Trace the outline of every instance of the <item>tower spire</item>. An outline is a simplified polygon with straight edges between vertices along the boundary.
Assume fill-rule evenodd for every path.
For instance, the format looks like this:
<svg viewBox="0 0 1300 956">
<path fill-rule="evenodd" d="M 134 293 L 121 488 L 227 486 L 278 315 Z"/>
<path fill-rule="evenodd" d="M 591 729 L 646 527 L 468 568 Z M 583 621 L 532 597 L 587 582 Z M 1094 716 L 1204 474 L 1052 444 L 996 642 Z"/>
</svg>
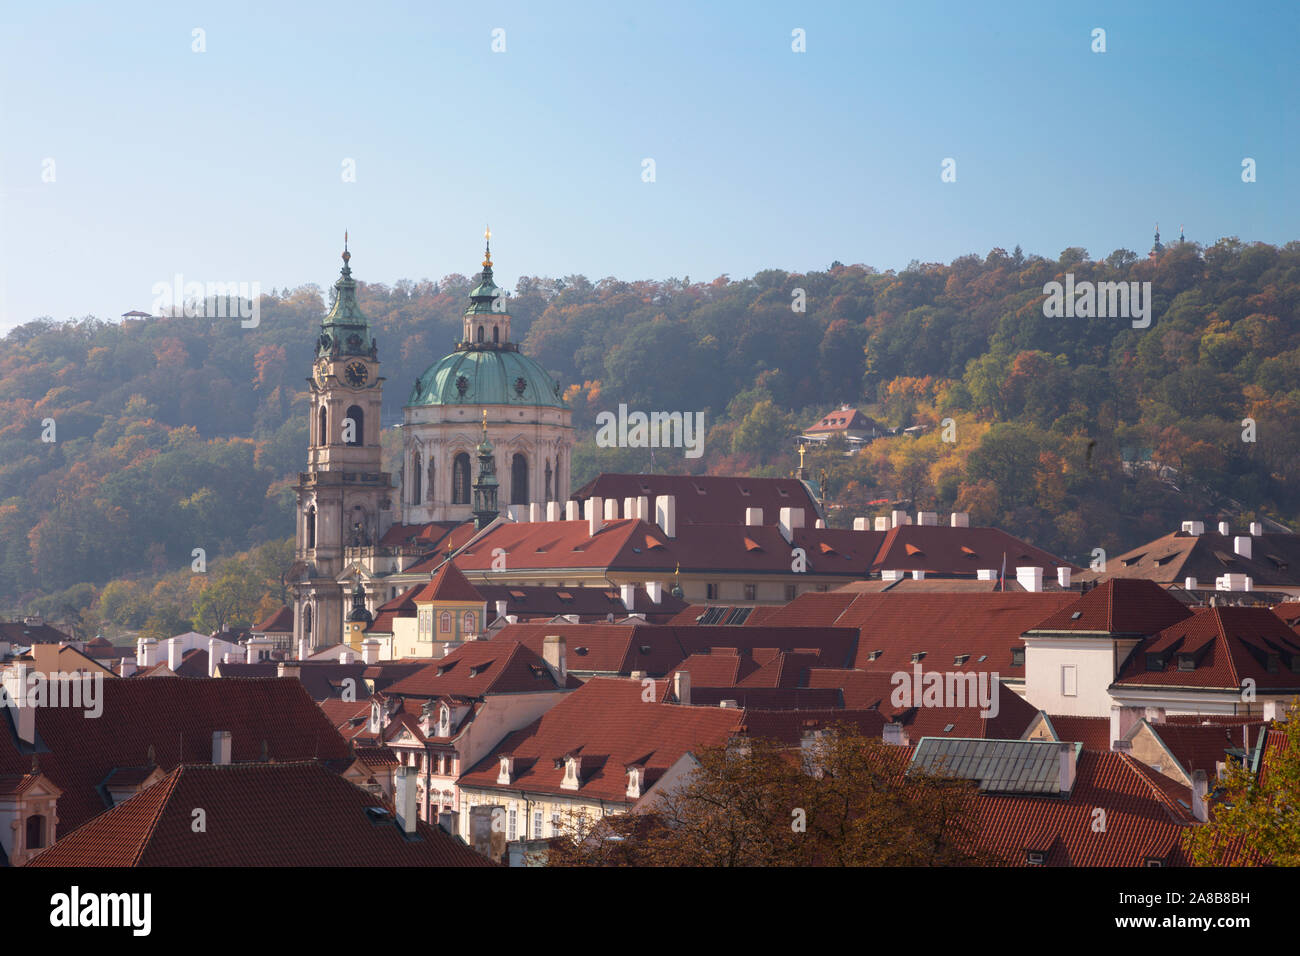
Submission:
<svg viewBox="0 0 1300 956">
<path fill-rule="evenodd" d="M 490 226 L 486 226 L 484 235 L 485 241 L 485 257 L 483 263 L 483 268 L 490 274 L 492 266 L 490 250 L 490 243 L 491 233 Z"/>
</svg>

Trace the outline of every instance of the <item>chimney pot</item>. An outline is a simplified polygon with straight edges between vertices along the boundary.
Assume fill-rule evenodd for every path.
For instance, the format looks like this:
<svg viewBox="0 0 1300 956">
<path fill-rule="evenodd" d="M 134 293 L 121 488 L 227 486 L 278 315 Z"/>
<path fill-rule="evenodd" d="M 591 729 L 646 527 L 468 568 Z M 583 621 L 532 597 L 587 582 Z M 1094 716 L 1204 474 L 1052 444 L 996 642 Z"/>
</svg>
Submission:
<svg viewBox="0 0 1300 956">
<path fill-rule="evenodd" d="M 604 526 L 604 499 L 597 497 L 587 499 L 584 509 L 587 515 L 589 526 L 589 534 L 594 537 Z"/>
<path fill-rule="evenodd" d="M 1218 529 L 1220 534 L 1226 536 L 1230 534 L 1230 527 L 1229 522 L 1223 521 L 1218 524 Z"/>
<path fill-rule="evenodd" d="M 656 520 L 666 537 L 675 539 L 676 511 L 676 498 L 672 495 L 661 495 L 656 497 L 655 507 L 656 513 Z"/>
<path fill-rule="evenodd" d="M 749 527 L 762 526 L 763 512 L 761 508 L 755 507 L 749 507 L 745 509 L 745 524 Z"/>
<path fill-rule="evenodd" d="M 213 731 L 212 738 L 212 765 L 229 765 L 232 761 L 232 732 L 224 730 Z"/>
<path fill-rule="evenodd" d="M 965 528 L 969 527 L 969 513 L 965 512 L 951 512 L 950 523 L 951 527 L 960 527 Z"/>
<path fill-rule="evenodd" d="M 1058 584 L 1061 588 L 1066 589 L 1070 588 L 1071 576 L 1071 569 L 1067 566 L 1060 566 L 1056 569 Z"/>
<path fill-rule="evenodd" d="M 557 501 L 550 501 L 546 503 L 546 521 L 553 522 L 560 520 L 560 503 Z"/>
<path fill-rule="evenodd" d="M 574 521 L 581 520 L 580 505 L 579 501 L 569 500 L 565 502 L 565 508 L 566 520 Z"/>
<path fill-rule="evenodd" d="M 692 702 L 691 697 L 691 681 L 689 672 L 679 670 L 674 673 L 673 680 L 673 691 L 674 695 L 680 704 L 689 706 Z"/>
<path fill-rule="evenodd" d="M 618 504 L 618 500 L 614 498 L 609 498 L 604 500 L 604 520 L 607 522 L 619 519 Z"/>
</svg>

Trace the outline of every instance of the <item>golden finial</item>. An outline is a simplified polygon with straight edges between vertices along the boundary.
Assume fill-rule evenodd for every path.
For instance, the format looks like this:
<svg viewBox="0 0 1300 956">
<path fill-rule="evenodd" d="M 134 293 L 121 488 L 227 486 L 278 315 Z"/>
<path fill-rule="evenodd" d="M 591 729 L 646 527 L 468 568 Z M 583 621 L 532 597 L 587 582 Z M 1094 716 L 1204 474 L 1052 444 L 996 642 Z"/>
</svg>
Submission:
<svg viewBox="0 0 1300 956">
<path fill-rule="evenodd" d="M 485 228 L 485 258 L 482 266 L 486 269 L 490 269 L 492 265 L 490 253 L 490 241 L 491 235 L 490 226 Z"/>
<path fill-rule="evenodd" d="M 798 449 L 800 458 L 800 468 L 804 468 L 804 458 L 806 451 L 805 445 L 802 441 Z"/>
<path fill-rule="evenodd" d="M 487 413 L 486 409 L 483 409 L 482 414 L 482 428 L 485 438 L 487 434 Z"/>
<path fill-rule="evenodd" d="M 345 264 L 349 262 L 350 258 L 350 253 L 348 250 L 348 233 L 345 229 L 345 248 L 342 257 Z"/>
</svg>

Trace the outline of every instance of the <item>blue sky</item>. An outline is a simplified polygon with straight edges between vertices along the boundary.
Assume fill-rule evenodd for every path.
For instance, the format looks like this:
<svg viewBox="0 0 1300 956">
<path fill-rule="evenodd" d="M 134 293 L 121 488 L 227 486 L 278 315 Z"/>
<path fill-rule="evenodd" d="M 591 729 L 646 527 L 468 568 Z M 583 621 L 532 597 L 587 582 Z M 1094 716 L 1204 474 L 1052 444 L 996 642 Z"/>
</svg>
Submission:
<svg viewBox="0 0 1300 956">
<path fill-rule="evenodd" d="M 264 289 L 334 281 L 343 230 L 350 230 L 357 278 L 386 283 L 476 271 L 484 223 L 491 222 L 498 280 L 511 286 L 519 274 L 633 278 L 747 276 L 763 268 L 822 269 L 834 260 L 891 268 L 1017 245 L 1050 257 L 1075 244 L 1100 257 L 1120 247 L 1146 252 L 1156 220 L 1165 235 L 1212 242 L 1225 234 L 1280 244 L 1300 237 L 1299 3 L 1038 3 L 397 4 L 393 3 L 3 4 L 0 25 L 0 329 L 46 314 L 58 319 L 150 308 L 152 286 L 180 272 L 187 281 L 259 281 Z M 1241 182 L 1242 158 L 1257 160 L 1257 182 Z M 940 182 L 941 162 L 956 159 L 957 182 Z M 1106 53 L 1091 52 L 1093 28 L 1106 29 Z M 806 53 L 791 52 L 792 29 L 806 30 Z M 642 159 L 655 160 L 656 182 L 642 182 Z M 505 29 L 505 53 L 491 51 L 493 29 Z M 192 52 L 194 28 L 205 30 L 206 53 Z M 343 182 L 343 160 L 355 160 L 356 182 Z"/>
</svg>

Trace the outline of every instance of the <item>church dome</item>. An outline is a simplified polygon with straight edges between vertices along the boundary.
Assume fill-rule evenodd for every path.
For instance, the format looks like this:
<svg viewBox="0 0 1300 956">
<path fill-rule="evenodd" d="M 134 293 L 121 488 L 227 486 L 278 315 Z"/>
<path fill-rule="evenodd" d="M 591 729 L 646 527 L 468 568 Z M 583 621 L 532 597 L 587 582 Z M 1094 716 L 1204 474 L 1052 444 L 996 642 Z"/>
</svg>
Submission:
<svg viewBox="0 0 1300 956">
<path fill-rule="evenodd" d="M 513 405 L 523 407 L 546 407 L 565 408 L 559 385 L 538 363 L 517 351 L 498 348 L 476 348 L 471 346 L 454 352 L 428 368 L 418 379 L 407 406 L 458 405 Z"/>
<path fill-rule="evenodd" d="M 510 341 L 510 317 L 504 306 L 505 293 L 494 283 L 490 244 L 485 249 L 483 265 L 464 315 L 463 336 L 455 351 L 428 368 L 417 380 L 406 406 L 471 405 L 512 405 L 522 407 L 541 407 L 566 408 L 560 387 L 538 363 L 519 352 L 518 346 Z M 485 239 L 490 240 L 490 230 L 485 233 Z"/>
</svg>

